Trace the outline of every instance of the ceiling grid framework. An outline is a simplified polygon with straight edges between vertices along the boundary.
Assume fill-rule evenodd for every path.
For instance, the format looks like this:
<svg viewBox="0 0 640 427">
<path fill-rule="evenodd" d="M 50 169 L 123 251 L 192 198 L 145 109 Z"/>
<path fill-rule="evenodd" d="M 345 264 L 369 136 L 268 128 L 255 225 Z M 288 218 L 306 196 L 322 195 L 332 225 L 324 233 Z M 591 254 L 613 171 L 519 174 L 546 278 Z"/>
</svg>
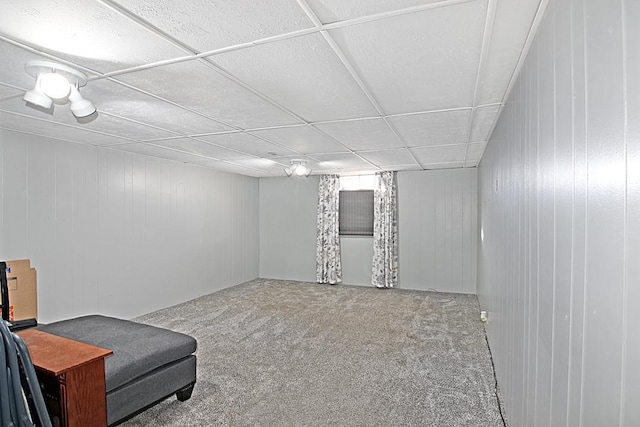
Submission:
<svg viewBox="0 0 640 427">
<path fill-rule="evenodd" d="M 79 0 L 73 3 L 27 4 L 19 0 L 7 0 L 0 18 L 0 99 L 0 128 L 113 150 L 127 151 L 255 177 L 282 176 L 291 159 L 304 158 L 315 173 L 369 173 L 382 170 L 415 170 L 476 167 L 525 55 L 546 3 L 540 0 L 351 0 L 225 0 L 220 2 L 152 0 Z M 49 113 L 28 107 L 20 98 L 35 82 L 23 70 L 27 60 L 52 60 L 85 72 L 90 80 L 81 93 L 99 109 L 94 121 L 77 123 L 61 105 Z"/>
</svg>

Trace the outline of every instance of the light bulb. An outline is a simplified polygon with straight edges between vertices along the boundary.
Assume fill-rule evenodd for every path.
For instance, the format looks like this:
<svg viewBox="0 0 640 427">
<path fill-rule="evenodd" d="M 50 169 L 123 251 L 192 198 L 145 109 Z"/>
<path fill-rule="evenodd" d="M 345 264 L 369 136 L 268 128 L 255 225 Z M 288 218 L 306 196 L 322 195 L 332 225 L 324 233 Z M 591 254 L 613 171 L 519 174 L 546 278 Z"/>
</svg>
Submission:
<svg viewBox="0 0 640 427">
<path fill-rule="evenodd" d="M 42 75 L 40 79 L 40 83 L 42 91 L 48 96 L 53 99 L 59 100 L 65 98 L 69 95 L 70 90 L 70 86 L 69 82 L 63 75 L 55 73 L 48 73 Z"/>
<path fill-rule="evenodd" d="M 301 164 L 297 166 L 295 170 L 296 175 L 301 176 L 305 175 L 307 172 L 307 168 L 303 165 Z"/>
</svg>

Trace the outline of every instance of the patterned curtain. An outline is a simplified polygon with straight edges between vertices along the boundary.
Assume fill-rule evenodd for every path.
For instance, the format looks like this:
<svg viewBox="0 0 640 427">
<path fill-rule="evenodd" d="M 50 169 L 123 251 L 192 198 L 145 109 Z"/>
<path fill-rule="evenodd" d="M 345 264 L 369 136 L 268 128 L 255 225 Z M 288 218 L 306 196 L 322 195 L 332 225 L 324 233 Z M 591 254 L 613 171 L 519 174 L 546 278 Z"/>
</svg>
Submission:
<svg viewBox="0 0 640 427">
<path fill-rule="evenodd" d="M 374 192 L 374 248 L 372 275 L 372 284 L 379 288 L 391 288 L 397 284 L 398 262 L 397 208 L 396 185 L 396 172 L 387 171 L 376 173 L 378 180 L 377 187 Z"/>
<path fill-rule="evenodd" d="M 316 277 L 318 283 L 326 283 L 335 284 L 342 281 L 341 259 L 339 231 L 339 193 L 340 183 L 338 175 L 324 175 L 320 177 L 319 190 L 319 195 L 317 213 L 317 242 L 316 265 Z"/>
</svg>

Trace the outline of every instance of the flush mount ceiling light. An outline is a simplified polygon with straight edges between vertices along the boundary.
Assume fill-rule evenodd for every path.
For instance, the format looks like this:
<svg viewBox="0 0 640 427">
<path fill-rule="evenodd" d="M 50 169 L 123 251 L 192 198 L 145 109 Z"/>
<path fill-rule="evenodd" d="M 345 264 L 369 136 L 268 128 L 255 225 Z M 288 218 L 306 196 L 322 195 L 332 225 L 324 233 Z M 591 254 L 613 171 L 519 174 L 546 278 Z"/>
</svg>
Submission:
<svg viewBox="0 0 640 427">
<path fill-rule="evenodd" d="M 307 162 L 306 160 L 298 159 L 294 159 L 290 161 L 290 167 L 284 169 L 285 173 L 289 177 L 293 175 L 298 176 L 309 176 L 312 170 L 306 166 Z"/>
<path fill-rule="evenodd" d="M 79 92 L 79 88 L 87 84 L 87 76 L 84 74 L 70 67 L 55 63 L 46 61 L 30 61 L 24 66 L 27 73 L 37 80 L 33 89 L 25 93 L 23 100 L 30 104 L 47 109 L 53 108 L 53 102 L 60 103 L 69 102 L 71 110 L 75 117 L 81 118 L 86 117 L 94 113 L 96 109 L 90 101 L 84 99 Z"/>
</svg>

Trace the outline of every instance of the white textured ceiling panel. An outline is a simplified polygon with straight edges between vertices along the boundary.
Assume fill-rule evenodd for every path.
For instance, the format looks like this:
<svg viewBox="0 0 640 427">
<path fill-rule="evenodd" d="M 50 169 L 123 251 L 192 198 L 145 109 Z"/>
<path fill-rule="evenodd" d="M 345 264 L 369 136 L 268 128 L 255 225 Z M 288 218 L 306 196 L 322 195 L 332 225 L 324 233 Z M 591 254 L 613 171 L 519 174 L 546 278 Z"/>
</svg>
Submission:
<svg viewBox="0 0 640 427">
<path fill-rule="evenodd" d="M 183 51 L 108 7 L 95 0 L 45 1 L 3 0 L 0 18 L 0 33 L 33 46 L 37 46 L 47 52 L 101 72 L 132 66 L 183 55 Z"/>
<path fill-rule="evenodd" d="M 325 136 L 321 133 L 307 125 L 300 126 L 252 131 L 251 133 L 255 135 L 260 136 L 294 151 L 304 154 L 327 153 L 346 152 L 344 147 L 330 138 Z"/>
<path fill-rule="evenodd" d="M 201 52 L 261 39 L 310 27 L 311 23 L 295 0 L 234 0 L 212 1 L 136 0 L 119 0 L 118 3 L 183 43 Z"/>
<path fill-rule="evenodd" d="M 469 108 L 468 109 L 460 110 L 391 117 L 388 119 L 408 146 L 413 147 L 436 145 L 455 144 L 467 142 L 471 111 Z"/>
<path fill-rule="evenodd" d="M 34 78 L 27 74 L 24 67 L 27 62 L 33 60 L 45 60 L 45 57 L 27 51 L 4 41 L 0 40 L 0 57 L 4 60 L 0 60 L 0 82 L 27 90 L 32 88 L 35 82 Z M 0 15 L 0 22 L 4 22 L 5 18 Z M 0 34 L 3 28 L 0 25 Z"/>
<path fill-rule="evenodd" d="M 317 161 L 316 165 L 314 169 L 327 173 L 329 171 L 334 171 L 337 173 L 342 172 L 359 171 L 369 171 L 369 172 L 378 170 L 379 169 L 375 166 L 353 154 L 322 154 L 313 156 Z"/>
<path fill-rule="evenodd" d="M 133 144 L 126 144 L 108 147 L 107 149 L 112 149 L 146 155 L 161 158 L 167 158 L 169 150 L 171 159 L 183 163 L 195 163 L 204 159 L 196 155 L 175 151 L 160 147 L 153 146 L 143 143 L 135 143 Z"/>
<path fill-rule="evenodd" d="M 53 118 L 43 119 L 15 113 L 2 110 L 3 103 L 0 103 L 0 127 L 30 134 L 39 135 L 80 143 L 94 145 L 98 145 L 117 144 L 125 142 L 130 142 L 130 140 L 94 132 L 78 124 L 75 126 L 69 126 L 55 122 Z"/>
<path fill-rule="evenodd" d="M 476 101 L 478 105 L 502 102 L 518 61 L 522 52 L 539 4 L 539 1 L 520 0 L 496 1 L 497 6 L 491 41 L 490 41 L 485 68 L 483 71 Z"/>
<path fill-rule="evenodd" d="M 196 139 L 188 138 L 176 138 L 178 139 L 173 139 L 154 141 L 150 142 L 151 145 L 166 147 L 178 150 L 219 160 L 235 159 L 245 157 L 249 157 L 249 155 L 241 153 L 231 150 Z"/>
<path fill-rule="evenodd" d="M 213 61 L 251 86 L 306 120 L 311 122 L 368 116 L 378 114 L 373 106 L 321 35 L 313 34 L 307 36 L 299 37 L 214 56 Z"/>
<path fill-rule="evenodd" d="M 473 115 L 470 139 L 471 142 L 478 141 L 484 141 L 488 140 L 489 134 L 500 110 L 500 105 L 495 105 L 493 106 L 489 106 L 476 108 Z"/>
<path fill-rule="evenodd" d="M 149 92 L 190 108 L 220 121 L 243 129 L 270 126 L 300 123 L 296 119 L 251 92 L 227 79 L 208 66 L 198 61 L 190 61 L 151 69 L 121 76 L 118 79 Z"/>
<path fill-rule="evenodd" d="M 432 3 L 437 3 L 443 0 L 354 0 L 350 1 L 338 0 L 305 0 L 324 24 L 356 18 L 376 14 Z"/>
<path fill-rule="evenodd" d="M 80 0 L 23 1 L 5 0 L 0 8 L 0 127 L 26 134 L 41 135 L 66 141 L 105 146 L 251 176 L 282 176 L 291 159 L 305 158 L 316 173 L 361 173 L 382 170 L 406 170 L 476 166 L 523 52 L 541 0 Z M 96 120 L 76 120 L 63 99 L 53 113 L 25 106 L 21 95 L 35 86 L 35 79 L 25 72 L 25 63 L 34 60 L 57 61 L 86 73 L 90 81 L 79 92 L 98 109 Z"/>
<path fill-rule="evenodd" d="M 198 137 L 198 139 L 209 142 L 234 150 L 244 153 L 249 153 L 255 156 L 268 158 L 276 155 L 291 155 L 298 154 L 285 148 L 245 133 L 232 133 L 228 134 L 214 135 Z"/>
<path fill-rule="evenodd" d="M 271 172 L 281 174 L 286 166 L 289 166 L 270 159 L 258 158 L 252 158 L 250 159 L 240 159 L 231 161 L 232 163 L 246 167 L 262 170 L 267 172 Z"/>
<path fill-rule="evenodd" d="M 416 148 L 412 149 L 413 154 L 415 155 L 417 159 L 423 166 L 429 164 L 443 163 L 460 161 L 463 162 L 467 146 L 466 144 L 457 144 L 448 146 L 426 147 Z"/>
<path fill-rule="evenodd" d="M 338 29 L 329 31 L 363 78 L 386 114 L 396 114 L 419 111 L 471 106 L 479 63 L 482 37 L 484 30 L 486 11 L 485 1 L 470 2 Z"/>
<path fill-rule="evenodd" d="M 283 169 L 276 169 L 277 172 L 260 168 L 249 167 L 232 162 L 222 161 L 209 161 L 202 159 L 204 160 L 195 160 L 193 164 L 225 172 L 239 174 L 248 176 L 259 177 L 279 175 L 284 175 Z"/>
<path fill-rule="evenodd" d="M 157 98 L 108 80 L 96 80 L 86 87 L 81 89 L 81 94 L 89 100 L 103 100 L 97 105 L 100 111 L 124 117 L 170 131 L 182 134 L 193 134 L 218 132 L 231 130 L 232 128 L 224 125 L 206 116 L 190 111 Z"/>
<path fill-rule="evenodd" d="M 407 149 L 400 149 L 396 150 L 375 151 L 367 152 L 363 152 L 357 153 L 367 160 L 379 167 L 384 168 L 395 165 L 408 165 L 413 164 L 416 169 L 420 169 L 419 165 L 415 161 Z"/>
<path fill-rule="evenodd" d="M 0 85 L 0 100 L 11 97 L 18 97 L 19 95 L 20 99 L 24 93 L 24 91 L 8 86 Z"/>
<path fill-rule="evenodd" d="M 485 149 L 486 145 L 486 143 L 471 143 L 473 144 L 469 144 L 466 158 L 468 162 L 469 161 L 479 161 Z"/>
<path fill-rule="evenodd" d="M 368 150 L 398 148 L 404 147 L 383 119 L 367 119 L 369 120 L 346 121 L 318 124 L 314 126 L 336 139 L 352 150 Z"/>
</svg>

